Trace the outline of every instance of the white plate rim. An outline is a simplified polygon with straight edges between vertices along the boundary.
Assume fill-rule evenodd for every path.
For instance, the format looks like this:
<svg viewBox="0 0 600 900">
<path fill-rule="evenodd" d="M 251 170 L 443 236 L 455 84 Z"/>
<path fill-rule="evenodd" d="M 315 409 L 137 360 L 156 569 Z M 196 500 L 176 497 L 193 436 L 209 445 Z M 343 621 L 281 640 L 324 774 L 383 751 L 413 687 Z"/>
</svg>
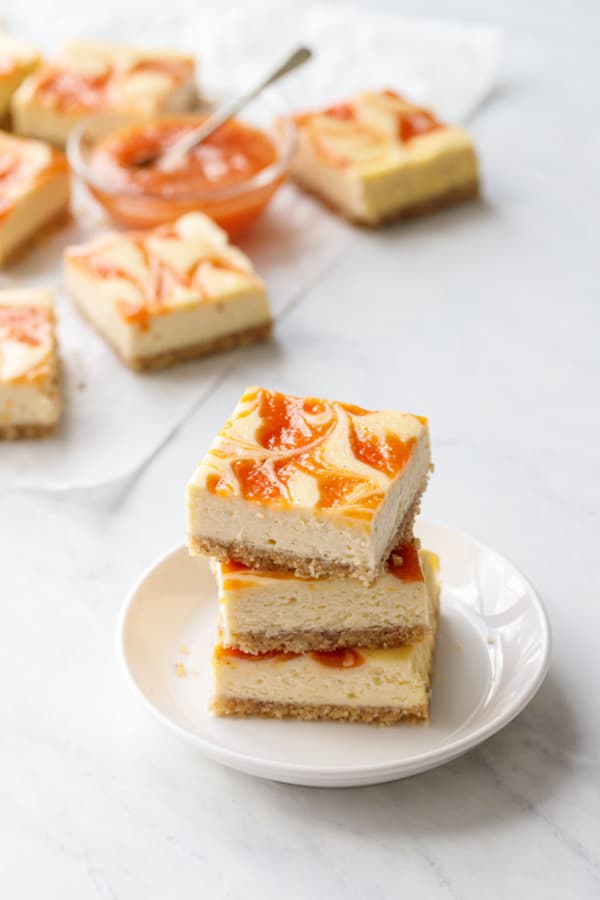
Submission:
<svg viewBox="0 0 600 900">
<path fill-rule="evenodd" d="M 139 685 L 129 663 L 125 644 L 126 624 L 137 593 L 156 569 L 185 548 L 184 544 L 176 544 L 150 564 L 138 578 L 128 593 L 119 614 L 117 626 L 117 655 L 130 685 L 143 702 L 147 709 L 174 733 L 196 746 L 209 758 L 238 770 L 274 779 L 282 776 L 320 779 L 327 778 L 364 778 L 379 777 L 383 780 L 390 775 L 396 774 L 399 779 L 404 775 L 418 774 L 453 760 L 477 746 L 504 728 L 520 714 L 538 692 L 548 672 L 552 649 L 551 629 L 548 614 L 537 592 L 531 582 L 513 562 L 493 548 L 462 530 L 420 517 L 423 524 L 447 530 L 458 536 L 499 557 L 520 576 L 530 592 L 530 597 L 540 624 L 540 643 L 541 659 L 537 673 L 516 698 L 487 723 L 444 746 L 392 762 L 346 766 L 317 766 L 293 763 L 273 762 L 261 756 L 254 756 L 224 747 L 200 736 L 178 724 L 154 705 Z"/>
</svg>

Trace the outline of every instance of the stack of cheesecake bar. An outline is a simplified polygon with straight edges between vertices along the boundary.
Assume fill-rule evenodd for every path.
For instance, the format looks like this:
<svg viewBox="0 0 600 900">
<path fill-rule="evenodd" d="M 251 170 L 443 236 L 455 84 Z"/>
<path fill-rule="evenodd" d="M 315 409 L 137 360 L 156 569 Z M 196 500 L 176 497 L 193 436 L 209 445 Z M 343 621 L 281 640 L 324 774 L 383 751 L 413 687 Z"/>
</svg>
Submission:
<svg viewBox="0 0 600 900">
<path fill-rule="evenodd" d="M 218 635 L 213 658 L 215 685 L 213 709 L 219 715 L 328 719 L 390 724 L 405 720 L 427 721 L 439 591 L 436 556 L 421 549 L 413 534 L 413 523 L 431 466 L 427 420 L 394 411 L 372 412 L 347 404 L 312 398 L 299 398 L 254 387 L 247 390 L 188 484 L 189 552 L 211 556 L 218 585 L 219 603 Z"/>
</svg>

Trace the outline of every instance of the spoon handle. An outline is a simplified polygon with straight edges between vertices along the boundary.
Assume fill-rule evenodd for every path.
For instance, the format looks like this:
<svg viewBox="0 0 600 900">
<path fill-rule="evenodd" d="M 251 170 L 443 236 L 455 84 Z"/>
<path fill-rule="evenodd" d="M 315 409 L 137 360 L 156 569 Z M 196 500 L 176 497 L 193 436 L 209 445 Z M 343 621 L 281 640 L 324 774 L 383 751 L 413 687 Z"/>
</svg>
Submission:
<svg viewBox="0 0 600 900">
<path fill-rule="evenodd" d="M 313 53 L 307 47 L 300 47 L 293 52 L 269 75 L 242 95 L 233 99 L 222 106 L 202 125 L 187 134 L 173 145 L 165 156 L 178 157 L 186 154 L 234 116 L 264 89 L 311 58 Z"/>
</svg>

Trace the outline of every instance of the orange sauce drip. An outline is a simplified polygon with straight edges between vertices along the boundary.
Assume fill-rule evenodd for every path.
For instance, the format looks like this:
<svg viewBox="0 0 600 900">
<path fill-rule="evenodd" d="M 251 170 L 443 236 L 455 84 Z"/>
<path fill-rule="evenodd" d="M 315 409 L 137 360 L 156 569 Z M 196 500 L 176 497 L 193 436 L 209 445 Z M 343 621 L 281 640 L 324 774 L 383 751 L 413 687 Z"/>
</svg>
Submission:
<svg viewBox="0 0 600 900">
<path fill-rule="evenodd" d="M 319 483 L 320 499 L 318 504 L 319 508 L 330 508 L 342 505 L 346 502 L 348 496 L 353 492 L 354 488 L 362 483 L 362 478 L 353 478 L 345 474 L 339 475 L 332 473 L 322 473 L 318 477 Z M 381 491 L 375 491 L 370 495 L 361 499 L 360 504 L 362 508 L 373 510 L 377 508 L 381 502 L 383 495 Z M 365 517 L 370 519 L 371 515 Z"/>
<path fill-rule="evenodd" d="M 243 459 L 237 459 L 230 464 L 241 491 L 242 495 L 245 499 L 260 501 L 274 501 L 282 499 L 285 493 L 284 486 L 286 481 L 281 479 L 284 475 L 283 468 L 280 462 L 274 462 L 269 471 L 261 460 Z"/>
<path fill-rule="evenodd" d="M 25 189 L 42 182 L 61 172 L 68 172 L 68 163 L 65 155 L 59 151 L 52 149 L 51 158 L 46 166 L 37 169 L 28 165 L 17 149 L 3 148 L 0 152 L 0 219 L 14 208 L 16 191 L 21 187 Z M 12 197 L 8 195 L 10 190 Z"/>
<path fill-rule="evenodd" d="M 278 658 L 283 661 L 297 657 L 300 654 L 292 652 L 284 652 L 276 650 L 262 652 L 255 654 L 251 654 L 236 648 L 226 647 L 222 645 L 218 644 L 215 649 L 215 654 L 217 658 L 227 657 L 252 661 L 260 661 Z"/>
<path fill-rule="evenodd" d="M 356 119 L 356 111 L 352 103 L 346 102 L 332 105 L 319 112 L 310 112 L 295 114 L 294 119 L 295 123 L 301 127 L 307 124 L 318 115 L 322 115 L 345 121 L 352 121 Z"/>
<path fill-rule="evenodd" d="M 206 483 L 207 490 L 211 493 L 215 494 L 218 493 L 230 493 L 230 489 L 220 476 L 214 473 L 212 473 L 207 476 Z"/>
<path fill-rule="evenodd" d="M 388 572 L 403 581 L 412 582 L 423 582 L 424 578 L 421 567 L 419 553 L 413 542 L 398 546 L 390 556 L 388 564 Z"/>
<path fill-rule="evenodd" d="M 397 135 L 400 142 L 405 143 L 416 137 L 444 127 L 429 110 L 411 105 L 409 108 L 398 111 L 397 116 Z M 350 101 L 325 108 L 320 114 L 338 120 L 359 122 L 356 109 Z M 341 165 L 345 164 L 346 160 L 335 157 L 327 147 L 327 145 L 322 143 L 316 134 L 316 139 L 321 153 L 329 158 L 335 164 Z M 316 114 L 312 112 L 295 116 L 296 123 L 301 126 L 309 124 Z M 392 99 L 406 102 L 401 95 L 390 89 L 383 89 L 380 94 Z"/>
<path fill-rule="evenodd" d="M 63 112 L 98 109 L 107 104 L 117 82 L 122 78 L 142 72 L 156 72 L 166 75 L 175 83 L 182 83 L 190 74 L 193 67 L 190 60 L 150 58 L 140 60 L 128 69 L 109 65 L 101 74 L 93 75 L 63 66 L 59 63 L 48 65 L 40 75 L 35 91 L 37 96 L 44 102 Z"/>
<path fill-rule="evenodd" d="M 440 128 L 444 127 L 429 110 L 419 107 L 411 107 L 411 109 L 403 110 L 398 113 L 398 137 L 401 142 L 406 142 L 417 136 L 429 133 Z M 382 90 L 382 95 L 398 100 L 403 100 L 404 98 L 393 90 L 387 89 Z"/>
<path fill-rule="evenodd" d="M 100 75 L 91 75 L 56 65 L 50 66 L 41 74 L 35 90 L 37 97 L 43 102 L 63 112 L 97 109 L 106 103 L 113 74 L 112 70 L 108 69 Z"/>
<path fill-rule="evenodd" d="M 358 651 L 353 649 L 340 648 L 332 651 L 314 651 L 310 653 L 314 661 L 324 666 L 335 668 L 353 668 L 364 664 L 365 659 Z M 272 659 L 277 659 L 284 661 L 303 655 L 295 652 L 285 652 L 274 650 L 255 654 L 251 654 L 236 648 L 225 647 L 219 643 L 215 649 L 215 654 L 218 660 L 224 657 L 249 661 L 262 661 Z"/>
<path fill-rule="evenodd" d="M 9 338 L 13 340 L 33 346 L 39 345 L 48 336 L 52 320 L 51 313 L 47 308 L 33 307 L 0 307 L 0 328 L 7 332 Z"/>
<path fill-rule="evenodd" d="M 148 72 L 162 74 L 166 76 L 176 83 L 182 83 L 193 74 L 194 65 L 191 59 L 160 58 L 156 57 L 139 60 L 129 69 L 127 74 L 136 74 L 142 72 Z"/>
<path fill-rule="evenodd" d="M 246 571 L 250 568 L 242 563 L 238 562 L 234 560 L 230 560 L 221 563 L 221 570 L 223 574 L 228 574 L 242 571 Z M 214 478 L 219 476 L 209 475 L 207 480 Z"/>
<path fill-rule="evenodd" d="M 207 267 L 232 272 L 243 272 L 228 261 L 215 256 L 204 256 L 193 263 L 187 271 L 183 272 L 172 269 L 164 259 L 158 257 L 150 252 L 143 238 L 139 237 L 135 244 L 146 266 L 154 276 L 150 291 L 145 283 L 130 271 L 103 261 L 98 261 L 93 255 L 81 257 L 82 264 L 98 278 L 116 280 L 126 280 L 135 285 L 144 298 L 139 301 L 117 299 L 117 306 L 121 315 L 128 323 L 137 325 L 142 331 L 150 328 L 152 316 L 161 314 L 169 310 L 169 300 L 176 286 L 197 289 L 200 298 L 210 299 L 210 293 L 204 284 L 204 274 Z M 168 226 L 155 232 L 156 236 L 167 238 L 177 238 L 176 232 Z"/>
<path fill-rule="evenodd" d="M 415 137 L 429 133 L 444 127 L 440 122 L 436 120 L 432 114 L 426 110 L 416 110 L 416 111 L 400 116 L 399 125 L 399 137 L 402 143 L 409 141 Z"/>
<path fill-rule="evenodd" d="M 161 168 L 161 163 L 141 167 L 136 163 L 149 155 L 163 153 L 178 139 L 206 120 L 206 115 L 190 115 L 165 118 L 137 124 L 113 133 L 100 142 L 92 157 L 91 167 L 96 177 L 114 189 L 125 190 L 141 195 L 147 194 L 171 198 L 244 183 L 250 178 L 274 163 L 277 158 L 277 150 L 270 138 L 263 131 L 233 119 L 179 160 L 176 167 Z"/>
<path fill-rule="evenodd" d="M 241 564 L 234 564 L 241 567 L 236 571 L 250 573 L 254 572 L 255 576 L 277 580 L 297 580 L 298 576 L 286 571 L 280 570 L 254 570 Z M 246 580 L 239 578 L 224 577 L 223 582 L 223 589 L 233 591 L 245 588 L 250 584 L 255 585 L 260 583 L 252 580 L 252 577 Z M 237 570 L 235 569 L 228 571 L 227 564 L 222 564 L 222 575 L 227 576 Z"/>
<path fill-rule="evenodd" d="M 149 330 L 151 323 L 151 312 L 148 306 L 142 303 L 131 302 L 120 298 L 117 302 L 117 307 L 123 319 L 130 324 L 135 325 L 141 330 L 145 331 Z M 158 309 L 153 312 L 158 312 Z"/>
<path fill-rule="evenodd" d="M 365 659 L 358 651 L 348 648 L 339 648 L 331 651 L 314 651 L 310 653 L 314 660 L 324 666 L 335 668 L 353 668 L 364 664 Z"/>
<path fill-rule="evenodd" d="M 327 404 L 316 399 L 290 397 L 285 394 L 262 392 L 259 403 L 259 414 L 263 422 L 256 435 L 257 443 L 266 449 L 289 450 L 297 450 L 317 440 L 327 432 L 328 425 L 312 427 L 307 421 L 303 413 L 312 415 L 326 412 Z"/>
<path fill-rule="evenodd" d="M 353 121 L 356 117 L 356 111 L 351 102 L 337 104 L 327 107 L 323 112 L 324 115 L 333 118 L 346 121 Z"/>
<path fill-rule="evenodd" d="M 227 578 L 223 580 L 223 590 L 226 591 L 233 591 L 233 592 L 241 590 L 247 587 L 247 583 L 241 579 L 231 578 Z"/>
<path fill-rule="evenodd" d="M 390 432 L 382 443 L 377 435 L 363 428 L 358 427 L 353 423 L 350 430 L 350 444 L 355 457 L 362 462 L 388 475 L 393 476 L 402 472 L 411 456 L 416 442 L 414 438 L 404 441 L 394 434 Z"/>
<path fill-rule="evenodd" d="M 163 284 L 163 280 L 159 278 L 157 296 L 149 299 L 148 303 L 117 299 L 117 307 L 122 317 L 130 324 L 135 324 L 142 330 L 147 330 L 150 326 L 151 302 L 160 303 L 163 299 L 160 289 Z M 108 263 L 96 260 L 92 257 L 83 257 L 85 267 L 95 275 L 100 278 L 108 280 L 123 280 L 128 281 L 142 289 L 141 285 L 130 271 Z M 138 246 L 147 262 L 145 250 L 140 242 Z"/>
</svg>

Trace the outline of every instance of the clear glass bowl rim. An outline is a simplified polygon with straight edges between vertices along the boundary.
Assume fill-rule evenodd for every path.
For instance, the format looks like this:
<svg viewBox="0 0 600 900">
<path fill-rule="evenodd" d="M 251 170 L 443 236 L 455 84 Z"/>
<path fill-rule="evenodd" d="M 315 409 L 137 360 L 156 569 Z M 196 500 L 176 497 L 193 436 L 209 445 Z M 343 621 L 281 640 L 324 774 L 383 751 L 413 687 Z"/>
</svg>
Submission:
<svg viewBox="0 0 600 900">
<path fill-rule="evenodd" d="M 285 175 L 296 147 L 297 133 L 295 125 L 286 106 L 272 89 L 253 100 L 251 105 L 261 103 L 273 113 L 273 124 L 277 123 L 280 130 L 280 142 L 277 147 L 278 157 L 274 162 L 246 180 L 233 185 L 212 188 L 207 190 L 169 195 L 159 192 L 151 192 L 112 186 L 96 176 L 85 157 L 82 145 L 89 133 L 90 126 L 106 118 L 107 110 L 86 116 L 71 130 L 67 142 L 66 151 L 71 168 L 87 185 L 104 194 L 115 197 L 147 199 L 168 203 L 208 203 L 234 199 L 268 186 Z M 208 108 L 232 97 L 232 92 L 201 94 L 201 102 Z M 165 118 L 192 115 L 201 109 L 187 111 L 159 113 L 155 118 Z"/>
</svg>

